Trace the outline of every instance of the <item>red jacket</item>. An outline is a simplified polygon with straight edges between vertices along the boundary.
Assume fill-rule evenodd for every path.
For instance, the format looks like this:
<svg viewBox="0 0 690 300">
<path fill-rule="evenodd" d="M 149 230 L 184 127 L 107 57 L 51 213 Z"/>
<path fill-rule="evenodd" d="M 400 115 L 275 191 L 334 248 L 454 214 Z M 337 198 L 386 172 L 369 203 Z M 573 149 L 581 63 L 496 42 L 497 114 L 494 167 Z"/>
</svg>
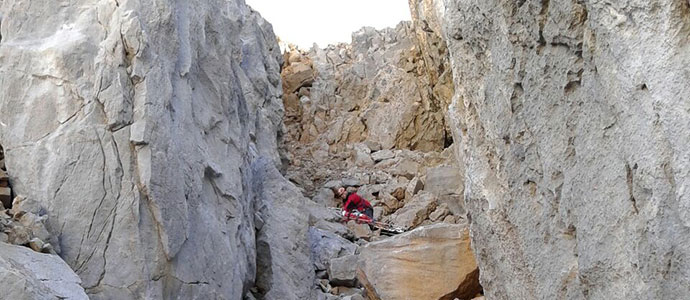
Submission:
<svg viewBox="0 0 690 300">
<path fill-rule="evenodd" d="M 346 196 L 346 201 L 343 207 L 346 211 L 350 212 L 354 209 L 359 210 L 357 211 L 363 212 L 366 208 L 370 208 L 372 207 L 370 203 L 365 199 L 361 197 L 355 193 L 351 193 Z"/>
</svg>

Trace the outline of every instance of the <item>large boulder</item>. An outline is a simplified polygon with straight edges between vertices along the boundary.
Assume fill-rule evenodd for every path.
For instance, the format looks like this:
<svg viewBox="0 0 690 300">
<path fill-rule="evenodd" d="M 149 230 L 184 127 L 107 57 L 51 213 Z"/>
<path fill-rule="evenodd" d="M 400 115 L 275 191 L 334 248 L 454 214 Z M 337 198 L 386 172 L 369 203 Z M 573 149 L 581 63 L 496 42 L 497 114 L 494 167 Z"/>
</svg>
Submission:
<svg viewBox="0 0 690 300">
<path fill-rule="evenodd" d="M 646 1 L 613 0 L 609 1 L 573 0 L 530 1 L 496 0 L 440 0 L 436 5 L 442 13 L 443 34 L 450 53 L 456 93 L 449 112 L 454 138 L 466 165 L 465 203 L 471 220 L 472 235 L 487 299 L 686 299 L 690 293 L 690 135 L 690 96 L 689 2 L 672 0 Z"/>
<path fill-rule="evenodd" d="M 390 300 L 425 299 L 469 299 L 481 291 L 477 267 L 470 243 L 469 230 L 463 225 L 435 224 L 380 241 L 370 243 L 363 247 L 359 256 L 359 266 L 363 274 L 357 277 L 365 279 L 363 284 L 368 290 L 368 294 L 377 295 L 382 299 Z"/>
<path fill-rule="evenodd" d="M 0 287 L 3 299 L 52 299 L 85 300 L 89 299 L 81 285 L 81 280 L 62 259 L 55 255 L 42 254 L 22 246 L 15 246 L 0 242 Z"/>
<path fill-rule="evenodd" d="M 273 164 L 267 160 L 260 160 L 252 165 L 253 175 L 255 179 L 252 189 L 256 198 L 255 202 L 259 206 L 255 215 L 256 233 L 256 253 L 257 273 L 255 285 L 258 289 L 258 294 L 264 299 L 305 299 L 309 297 L 314 279 L 314 269 L 312 265 L 312 248 L 310 244 L 309 215 L 305 206 L 311 202 L 301 195 L 299 189 L 282 176 Z"/>
<path fill-rule="evenodd" d="M 216 298 L 240 299 L 255 282 L 256 265 L 253 182 L 252 165 L 261 156 L 278 166 L 282 161 L 277 147 L 283 112 L 280 75 L 281 53 L 270 25 L 241 0 L 179 1 L 150 2 L 137 0 L 79 0 L 64 2 L 49 0 L 18 0 L 1 2 L 2 38 L 0 45 L 0 138 L 14 192 L 40 204 L 48 217 L 45 225 L 52 235 L 60 238 L 61 257 L 78 274 L 89 296 L 94 299 Z M 285 193 L 275 194 L 282 201 Z"/>
</svg>

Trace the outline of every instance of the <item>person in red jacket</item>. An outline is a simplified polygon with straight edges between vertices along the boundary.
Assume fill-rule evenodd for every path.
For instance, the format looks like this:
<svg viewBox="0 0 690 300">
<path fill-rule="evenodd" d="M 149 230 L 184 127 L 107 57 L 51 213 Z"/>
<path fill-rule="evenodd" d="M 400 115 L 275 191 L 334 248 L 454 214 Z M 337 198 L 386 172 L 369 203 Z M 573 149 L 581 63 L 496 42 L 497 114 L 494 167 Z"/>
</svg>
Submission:
<svg viewBox="0 0 690 300">
<path fill-rule="evenodd" d="M 348 193 L 344 187 L 338 187 L 335 191 L 335 196 L 343 200 L 343 210 L 349 213 L 356 211 L 364 214 L 373 220 L 373 208 L 370 202 L 353 192 Z"/>
</svg>

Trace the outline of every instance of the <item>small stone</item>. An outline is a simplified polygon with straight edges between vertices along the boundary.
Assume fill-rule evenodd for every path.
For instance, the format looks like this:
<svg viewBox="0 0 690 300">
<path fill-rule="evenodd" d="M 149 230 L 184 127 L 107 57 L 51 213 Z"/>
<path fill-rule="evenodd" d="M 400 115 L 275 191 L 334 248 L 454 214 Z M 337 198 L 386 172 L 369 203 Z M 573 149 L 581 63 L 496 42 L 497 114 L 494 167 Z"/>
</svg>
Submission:
<svg viewBox="0 0 690 300">
<path fill-rule="evenodd" d="M 456 220 L 454 216 L 450 215 L 449 215 L 447 216 L 443 219 L 444 224 L 445 223 L 450 224 L 455 224 Z"/>
<path fill-rule="evenodd" d="M 43 247 L 44 249 L 45 244 L 43 241 L 38 238 L 34 238 L 29 241 L 29 247 L 35 251 L 38 252 L 42 252 Z"/>
<path fill-rule="evenodd" d="M 447 216 L 450 212 L 447 204 L 446 203 L 442 203 L 429 215 L 429 219 L 433 222 L 440 220 Z"/>
<path fill-rule="evenodd" d="M 391 194 L 393 196 L 398 200 L 401 201 L 405 199 L 405 190 L 407 190 L 403 187 L 399 187 L 395 189 Z"/>
</svg>

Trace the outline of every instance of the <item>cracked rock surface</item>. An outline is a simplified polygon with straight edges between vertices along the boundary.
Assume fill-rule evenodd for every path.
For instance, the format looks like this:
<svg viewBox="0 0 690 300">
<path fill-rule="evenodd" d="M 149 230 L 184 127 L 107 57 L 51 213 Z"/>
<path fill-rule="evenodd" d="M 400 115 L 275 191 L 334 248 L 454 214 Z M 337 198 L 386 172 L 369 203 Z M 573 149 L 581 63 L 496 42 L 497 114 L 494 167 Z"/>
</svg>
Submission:
<svg viewBox="0 0 690 300">
<path fill-rule="evenodd" d="M 681 299 L 690 294 L 690 192 L 690 147 L 690 106 L 687 68 L 690 64 L 690 7 L 688 1 L 580 1 L 568 0 L 510 1 L 447 0 L 435 2 L 451 58 L 456 93 L 449 111 L 454 138 L 459 144 L 465 165 L 465 199 L 471 225 L 472 239 L 487 299 Z"/>
<path fill-rule="evenodd" d="M 261 157 L 276 166 L 281 162 L 278 146 L 283 110 L 280 79 L 281 55 L 271 26 L 241 0 L 144 2 L 139 0 L 97 1 L 8 0 L 0 2 L 2 38 L 0 44 L 0 143 L 4 148 L 7 170 L 15 192 L 25 196 L 47 214 L 46 227 L 59 241 L 60 256 L 77 274 L 90 299 L 109 299 L 216 298 L 239 299 L 254 285 L 257 259 L 255 233 L 255 178 L 250 166 Z"/>
</svg>

